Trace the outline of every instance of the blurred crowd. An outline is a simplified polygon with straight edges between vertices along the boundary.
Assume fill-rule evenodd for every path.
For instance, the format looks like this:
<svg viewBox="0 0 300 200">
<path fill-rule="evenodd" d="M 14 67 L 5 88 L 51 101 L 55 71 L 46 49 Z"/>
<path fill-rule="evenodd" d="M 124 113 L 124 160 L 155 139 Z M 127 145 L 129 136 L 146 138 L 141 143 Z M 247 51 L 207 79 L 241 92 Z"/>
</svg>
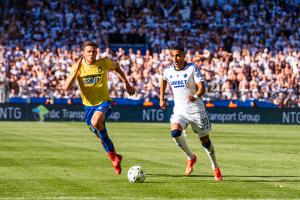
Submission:
<svg viewBox="0 0 300 200">
<path fill-rule="evenodd" d="M 186 61 L 196 63 L 206 79 L 207 92 L 204 99 L 261 100 L 271 102 L 281 107 L 300 107 L 300 12 L 299 1 L 295 0 L 286 1 L 248 0 L 182 0 L 149 1 L 135 0 L 103 1 L 81 0 L 16 1 L 10 0 L 0 2 L 0 18 L 0 91 L 8 90 L 9 97 L 23 97 L 72 98 L 81 96 L 78 89 L 75 85 L 70 92 L 65 92 L 62 87 L 71 67 L 81 55 L 80 45 L 87 40 L 95 41 L 99 45 L 98 52 L 98 58 L 109 57 L 121 66 L 129 79 L 136 86 L 137 94 L 132 97 L 127 96 L 123 84 L 113 73 L 109 73 L 109 85 L 112 97 L 140 99 L 158 98 L 160 76 L 164 67 L 171 64 L 172 60 L 170 48 L 175 45 L 182 45 L 186 50 Z M 145 53 L 134 49 L 127 51 L 121 48 L 113 51 L 109 47 L 108 33 L 135 34 L 147 34 L 148 49 Z M 167 99 L 172 100 L 172 94 L 169 87 L 167 93 Z"/>
</svg>

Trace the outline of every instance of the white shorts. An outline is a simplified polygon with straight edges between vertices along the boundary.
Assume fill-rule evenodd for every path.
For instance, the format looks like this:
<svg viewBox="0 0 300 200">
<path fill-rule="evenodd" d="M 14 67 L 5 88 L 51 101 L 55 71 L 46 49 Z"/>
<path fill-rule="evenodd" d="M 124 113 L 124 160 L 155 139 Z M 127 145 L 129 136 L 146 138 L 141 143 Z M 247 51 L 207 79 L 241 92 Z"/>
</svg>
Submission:
<svg viewBox="0 0 300 200">
<path fill-rule="evenodd" d="M 173 114 L 170 119 L 171 124 L 176 123 L 180 124 L 183 129 L 186 129 L 188 126 L 190 124 L 194 132 L 194 133 L 198 134 L 199 137 L 203 137 L 209 134 L 209 133 L 211 129 L 211 125 L 207 114 L 206 111 L 201 111 L 201 112 L 186 114 Z"/>
</svg>

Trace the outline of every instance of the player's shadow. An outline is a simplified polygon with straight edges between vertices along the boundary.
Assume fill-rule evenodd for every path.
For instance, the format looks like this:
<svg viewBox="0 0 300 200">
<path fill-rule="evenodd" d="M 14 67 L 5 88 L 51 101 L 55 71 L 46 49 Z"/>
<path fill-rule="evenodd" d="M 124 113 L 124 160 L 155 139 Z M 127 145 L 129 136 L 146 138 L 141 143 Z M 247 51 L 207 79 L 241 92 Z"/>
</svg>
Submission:
<svg viewBox="0 0 300 200">
<path fill-rule="evenodd" d="M 148 174 L 147 172 L 147 176 L 152 177 L 214 177 L 211 175 L 191 175 L 187 176 L 178 174 L 150 174 L 152 173 Z"/>
<path fill-rule="evenodd" d="M 300 176 L 288 175 L 276 175 L 272 176 L 266 175 L 224 175 L 223 177 L 225 182 L 227 179 L 227 181 L 244 182 L 300 182 Z"/>
<path fill-rule="evenodd" d="M 300 182 L 300 176 L 289 176 L 277 175 L 273 176 L 261 175 L 259 176 L 255 175 L 223 175 L 223 181 L 238 182 Z M 210 175 L 195 175 L 195 174 L 188 176 L 176 174 L 153 174 L 149 173 L 151 174 L 147 174 L 147 176 L 152 177 L 178 177 L 197 178 L 212 178 L 212 180 L 214 176 Z"/>
<path fill-rule="evenodd" d="M 280 175 L 271 176 L 267 175 L 258 175 L 260 176 L 254 175 L 225 175 L 222 177 L 243 177 L 258 178 L 300 178 L 300 176 L 296 176 L 286 175 L 288 176 Z"/>
</svg>

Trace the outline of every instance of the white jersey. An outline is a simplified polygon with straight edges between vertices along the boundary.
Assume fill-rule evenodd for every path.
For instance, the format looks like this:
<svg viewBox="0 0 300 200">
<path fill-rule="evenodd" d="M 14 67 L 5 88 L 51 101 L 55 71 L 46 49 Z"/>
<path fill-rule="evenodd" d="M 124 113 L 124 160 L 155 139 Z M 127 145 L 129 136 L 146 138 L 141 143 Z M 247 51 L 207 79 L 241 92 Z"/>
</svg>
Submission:
<svg viewBox="0 0 300 200">
<path fill-rule="evenodd" d="M 163 72 L 163 79 L 168 81 L 172 89 L 174 98 L 174 114 L 194 113 L 202 111 L 205 111 L 205 107 L 201 99 L 199 99 L 195 102 L 188 102 L 188 97 L 194 95 L 197 91 L 197 87 L 196 83 L 204 82 L 204 78 L 198 68 L 192 63 L 187 63 L 182 70 L 176 70 L 174 66 L 170 66 L 165 68 Z"/>
</svg>

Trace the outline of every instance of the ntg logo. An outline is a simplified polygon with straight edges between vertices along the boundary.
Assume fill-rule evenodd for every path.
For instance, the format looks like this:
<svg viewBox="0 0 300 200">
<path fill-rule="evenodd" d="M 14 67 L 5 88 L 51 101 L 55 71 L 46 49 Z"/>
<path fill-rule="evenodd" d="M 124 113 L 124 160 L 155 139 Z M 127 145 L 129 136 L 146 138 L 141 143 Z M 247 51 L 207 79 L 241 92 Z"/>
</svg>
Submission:
<svg viewBox="0 0 300 200">
<path fill-rule="evenodd" d="M 34 113 L 34 117 L 36 120 L 43 121 L 45 120 L 45 115 L 49 113 L 49 110 L 43 105 L 39 105 L 39 106 L 33 109 L 32 112 Z M 37 116 L 39 117 L 36 117 Z"/>
</svg>

